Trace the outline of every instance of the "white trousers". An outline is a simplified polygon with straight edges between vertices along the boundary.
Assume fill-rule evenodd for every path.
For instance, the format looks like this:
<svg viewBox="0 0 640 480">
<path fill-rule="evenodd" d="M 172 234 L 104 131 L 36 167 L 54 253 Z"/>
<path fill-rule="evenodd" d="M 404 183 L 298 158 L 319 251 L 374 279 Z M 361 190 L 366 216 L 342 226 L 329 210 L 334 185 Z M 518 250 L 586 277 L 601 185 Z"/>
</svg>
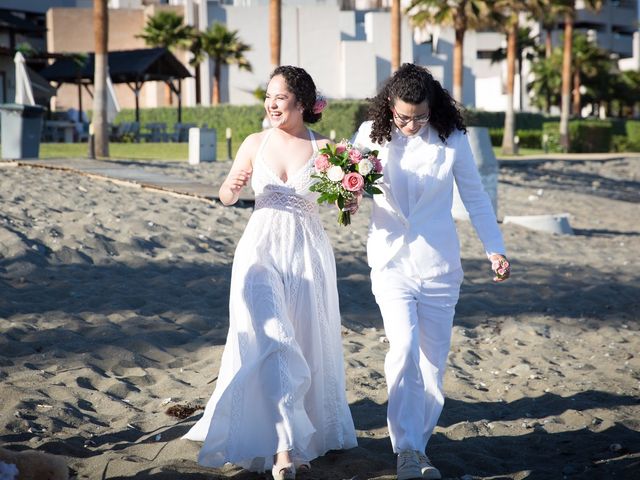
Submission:
<svg viewBox="0 0 640 480">
<path fill-rule="evenodd" d="M 463 276 L 461 269 L 433 278 L 421 278 L 404 273 L 402 269 L 394 267 L 371 271 L 372 289 L 382 314 L 386 336 L 389 341 L 389 350 L 385 359 L 385 372 L 388 390 L 388 406 L 387 419 L 391 442 L 395 453 L 405 450 L 416 450 L 423 452 L 440 416 L 444 403 L 444 398 L 442 385 L 451 339 L 453 319 Z"/>
</svg>

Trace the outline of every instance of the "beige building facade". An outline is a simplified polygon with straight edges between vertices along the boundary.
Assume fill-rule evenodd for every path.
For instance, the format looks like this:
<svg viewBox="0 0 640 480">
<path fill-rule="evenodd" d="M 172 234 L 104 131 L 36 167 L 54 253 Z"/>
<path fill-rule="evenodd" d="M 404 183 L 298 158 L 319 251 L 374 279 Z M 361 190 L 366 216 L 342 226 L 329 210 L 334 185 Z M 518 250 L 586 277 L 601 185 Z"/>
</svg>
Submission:
<svg viewBox="0 0 640 480">
<path fill-rule="evenodd" d="M 93 10 L 89 8 L 53 8 L 48 10 L 46 15 L 47 35 L 47 49 L 49 53 L 85 53 L 94 52 Z M 125 9 L 109 9 L 108 50 L 112 51 L 148 48 L 143 39 L 135 36 L 142 33 L 147 17 L 152 16 L 159 10 L 173 10 L 184 16 L 184 6 L 151 5 L 143 8 Z M 83 110 L 90 110 L 92 106 L 91 87 L 81 89 L 81 94 L 75 84 L 63 84 L 58 90 L 58 94 L 52 101 L 54 110 L 78 109 L 81 101 Z M 146 82 L 140 93 L 140 108 L 177 105 L 177 100 L 164 82 Z M 115 84 L 114 87 L 120 108 L 135 108 L 135 98 L 133 90 L 127 84 Z M 175 51 L 175 56 L 188 67 L 185 52 Z M 185 84 L 181 90 L 185 92 Z M 183 82 L 194 81 L 188 79 Z"/>
</svg>

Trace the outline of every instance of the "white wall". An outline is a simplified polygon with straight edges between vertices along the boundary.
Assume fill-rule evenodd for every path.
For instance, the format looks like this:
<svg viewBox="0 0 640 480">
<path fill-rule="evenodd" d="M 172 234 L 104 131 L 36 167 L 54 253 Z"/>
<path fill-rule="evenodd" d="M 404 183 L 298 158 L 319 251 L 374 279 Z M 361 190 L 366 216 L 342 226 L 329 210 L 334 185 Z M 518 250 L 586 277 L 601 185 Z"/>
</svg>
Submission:
<svg viewBox="0 0 640 480">
<path fill-rule="evenodd" d="M 340 72 L 341 82 L 342 83 L 339 98 L 358 99 L 375 95 L 377 88 L 377 76 L 363 72 L 376 72 L 376 62 L 374 49 L 372 44 L 364 41 L 343 42 L 341 44 L 342 51 L 341 60 L 342 67 Z"/>
<path fill-rule="evenodd" d="M 377 87 L 391 74 L 390 53 L 390 12 L 369 12 L 364 15 L 366 36 L 357 32 L 354 12 L 341 12 L 336 5 L 317 6 L 282 6 L 282 33 L 281 64 L 297 65 L 306 69 L 314 79 L 318 88 L 329 98 L 364 98 L 375 94 Z M 241 71 L 235 66 L 223 69 L 221 93 L 221 101 L 237 104 L 256 103 L 252 92 L 259 86 L 265 87 L 271 71 L 268 14 L 268 6 L 244 7 L 221 6 L 210 2 L 208 6 L 209 24 L 218 21 L 226 24 L 229 29 L 238 30 L 240 39 L 253 47 L 246 55 L 253 68 L 252 72 Z M 401 34 L 402 62 L 413 62 L 413 44 L 410 26 L 404 21 Z M 214 68 L 210 65 L 210 75 Z"/>
<path fill-rule="evenodd" d="M 339 77 L 340 36 L 339 23 L 334 20 L 340 15 L 337 6 L 324 7 L 307 6 L 303 8 L 282 6 L 282 33 L 281 64 L 302 65 L 313 77 L 319 89 L 329 97 L 340 97 L 341 83 Z M 260 86 L 264 87 L 268 81 L 271 70 L 269 36 L 268 7 L 258 7 L 245 8 L 209 6 L 209 22 L 219 21 L 225 23 L 229 29 L 238 30 L 240 39 L 253 47 L 246 55 L 253 68 L 252 72 L 241 71 L 236 67 L 224 68 L 221 95 L 222 101 L 241 104 L 254 103 L 253 91 Z"/>
<path fill-rule="evenodd" d="M 372 96 L 391 73 L 390 11 L 340 11 L 336 0 L 328 0 L 323 4 L 314 0 L 291 0 L 282 6 L 282 46 L 281 63 L 302 66 L 312 75 L 319 89 L 330 98 L 364 98 Z M 266 86 L 271 68 L 267 0 L 237 0 L 254 6 L 227 6 L 211 0 L 202 0 L 201 17 L 207 25 L 216 20 L 224 23 L 231 29 L 238 30 L 241 39 L 253 47 L 247 55 L 253 66 L 253 72 L 241 72 L 234 66 L 223 69 L 221 94 L 222 101 L 240 104 L 256 103 L 252 93 L 258 86 Z M 490 60 L 477 58 L 479 50 L 491 51 L 507 44 L 504 33 L 466 31 L 464 44 L 463 105 L 491 111 L 505 110 L 505 96 L 506 62 L 492 64 Z M 451 27 L 431 26 L 420 34 L 412 30 L 405 15 L 402 22 L 401 61 L 426 65 L 447 90 L 452 91 L 452 63 L 455 34 Z M 208 104 L 212 67 L 203 65 L 202 84 L 204 90 L 202 94 L 203 103 Z M 517 103 L 519 83 L 516 78 L 516 109 L 530 110 L 528 92 L 524 92 L 522 106 Z M 524 61 L 523 72 L 524 84 L 530 80 L 529 65 Z M 625 68 L 632 68 L 639 63 L 637 54 L 632 60 L 623 62 Z"/>
</svg>

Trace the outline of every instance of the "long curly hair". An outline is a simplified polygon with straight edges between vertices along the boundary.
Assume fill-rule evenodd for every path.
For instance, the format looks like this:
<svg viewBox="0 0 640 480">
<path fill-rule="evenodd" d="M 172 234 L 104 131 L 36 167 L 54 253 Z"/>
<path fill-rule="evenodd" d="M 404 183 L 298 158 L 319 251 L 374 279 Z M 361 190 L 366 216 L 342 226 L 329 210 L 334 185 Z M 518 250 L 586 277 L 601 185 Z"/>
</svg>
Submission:
<svg viewBox="0 0 640 480">
<path fill-rule="evenodd" d="M 303 107 L 303 121 L 307 123 L 316 123 L 322 118 L 322 113 L 314 113 L 313 109 L 316 101 L 317 93 L 315 84 L 311 76 L 302 68 L 288 65 L 276 67 L 271 74 L 270 79 L 280 74 L 284 79 L 290 92 L 294 94 L 296 98 Z"/>
<path fill-rule="evenodd" d="M 391 108 L 397 99 L 416 105 L 426 101 L 430 111 L 429 123 L 438 133 L 439 138 L 445 143 L 448 137 L 457 129 L 466 132 L 466 128 L 458 104 L 426 68 L 409 63 L 405 63 L 388 79 L 378 94 L 373 98 L 369 100 L 368 118 L 373 121 L 370 137 L 373 142 L 380 144 L 390 141 L 393 122 Z"/>
</svg>

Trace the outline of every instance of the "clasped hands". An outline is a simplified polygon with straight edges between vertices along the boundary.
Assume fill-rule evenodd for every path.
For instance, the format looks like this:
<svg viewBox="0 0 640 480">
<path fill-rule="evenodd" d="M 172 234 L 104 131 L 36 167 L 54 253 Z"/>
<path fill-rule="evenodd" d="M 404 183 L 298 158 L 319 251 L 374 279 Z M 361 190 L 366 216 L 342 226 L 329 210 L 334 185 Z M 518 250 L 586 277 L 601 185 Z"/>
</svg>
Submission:
<svg viewBox="0 0 640 480">
<path fill-rule="evenodd" d="M 352 198 L 346 200 L 344 204 L 343 211 L 348 211 L 350 214 L 355 215 L 359 208 L 362 198 L 362 193 L 354 193 Z"/>
</svg>

